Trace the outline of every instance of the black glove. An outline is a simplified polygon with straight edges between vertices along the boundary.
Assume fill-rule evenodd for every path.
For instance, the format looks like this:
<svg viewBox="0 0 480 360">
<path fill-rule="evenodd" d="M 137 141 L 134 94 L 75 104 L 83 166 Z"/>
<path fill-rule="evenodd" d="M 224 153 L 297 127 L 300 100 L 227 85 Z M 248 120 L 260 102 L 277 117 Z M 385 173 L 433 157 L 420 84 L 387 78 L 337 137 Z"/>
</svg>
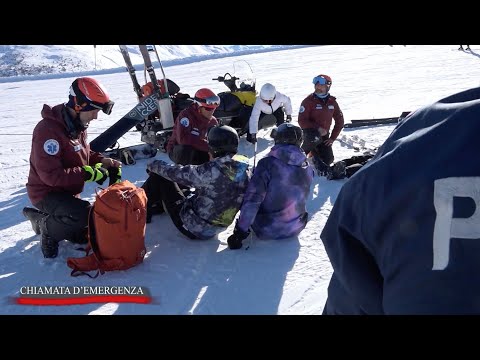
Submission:
<svg viewBox="0 0 480 360">
<path fill-rule="evenodd" d="M 242 241 L 248 237 L 250 233 L 250 230 L 247 230 L 247 232 L 245 232 L 238 228 L 238 223 L 237 221 L 233 234 L 228 237 L 227 241 L 229 248 L 233 250 L 242 248 Z"/>
<path fill-rule="evenodd" d="M 251 133 L 247 133 L 247 138 L 245 139 L 249 142 L 253 144 L 257 143 L 256 134 L 257 133 L 249 134 Z"/>
<path fill-rule="evenodd" d="M 291 115 L 287 115 L 286 118 L 286 122 L 290 123 L 292 120 L 292 116 Z"/>
<path fill-rule="evenodd" d="M 94 181 L 98 183 L 100 185 L 102 185 L 107 178 L 108 178 L 109 174 L 107 169 L 103 168 L 101 163 L 97 163 L 94 167 L 87 165 L 81 167 L 84 169 L 84 181 L 87 182 Z"/>
<path fill-rule="evenodd" d="M 109 178 L 109 186 L 113 184 L 121 182 L 122 167 L 110 167 L 106 170 L 108 170 Z"/>
</svg>

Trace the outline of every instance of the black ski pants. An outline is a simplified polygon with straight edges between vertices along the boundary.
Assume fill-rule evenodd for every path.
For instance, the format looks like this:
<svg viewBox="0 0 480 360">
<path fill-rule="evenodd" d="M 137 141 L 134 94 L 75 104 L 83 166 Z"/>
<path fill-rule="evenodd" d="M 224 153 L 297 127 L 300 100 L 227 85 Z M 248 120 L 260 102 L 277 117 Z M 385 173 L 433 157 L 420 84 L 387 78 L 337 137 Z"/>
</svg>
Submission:
<svg viewBox="0 0 480 360">
<path fill-rule="evenodd" d="M 274 116 L 276 120 L 272 121 L 270 116 L 264 117 L 270 114 L 260 113 L 258 125 L 258 130 L 270 127 L 275 125 L 278 126 L 285 122 L 285 115 L 283 107 L 280 107 L 270 115 Z M 248 110 L 243 110 L 237 119 L 232 120 L 231 125 L 232 127 L 237 128 L 243 129 L 242 133 L 249 133 L 249 121 L 252 110 L 252 107 Z"/>
<path fill-rule="evenodd" d="M 175 226 L 181 233 L 191 239 L 197 239 L 197 237 L 186 229 L 180 216 L 180 212 L 186 197 L 184 193 L 176 183 L 156 174 L 150 174 L 154 176 L 156 188 L 156 194 L 159 200 L 163 203 L 164 209 L 167 212 Z"/>
<path fill-rule="evenodd" d="M 65 239 L 77 243 L 84 243 L 81 238 L 85 238 L 87 232 L 89 212 L 92 206 L 88 201 L 75 197 L 70 194 L 58 192 L 53 192 L 48 194 L 45 198 L 38 203 L 33 205 L 40 210 L 48 214 L 45 220 L 45 228 L 42 228 L 42 234 L 44 233 L 55 240 L 60 241 Z"/>
<path fill-rule="evenodd" d="M 196 149 L 190 145 L 180 145 L 178 144 L 173 147 L 172 151 L 168 154 L 170 159 L 176 164 L 187 165 L 199 165 L 209 161 L 209 156 L 208 152 L 202 151 Z"/>
<path fill-rule="evenodd" d="M 332 146 L 326 146 L 324 143 L 325 140 L 329 139 L 329 134 L 320 137 L 317 129 L 303 129 L 304 141 L 302 145 L 302 148 L 307 155 L 310 151 L 314 157 L 322 161 L 327 165 L 331 165 L 334 160 L 334 156 Z"/>
</svg>

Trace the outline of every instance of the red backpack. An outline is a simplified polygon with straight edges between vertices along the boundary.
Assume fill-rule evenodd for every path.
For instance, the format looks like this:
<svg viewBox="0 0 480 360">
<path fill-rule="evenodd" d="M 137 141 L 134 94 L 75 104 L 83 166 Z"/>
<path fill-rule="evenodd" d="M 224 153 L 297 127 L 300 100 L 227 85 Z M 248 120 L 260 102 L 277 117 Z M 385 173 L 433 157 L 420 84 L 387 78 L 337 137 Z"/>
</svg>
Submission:
<svg viewBox="0 0 480 360">
<path fill-rule="evenodd" d="M 147 198 L 144 190 L 136 186 L 126 179 L 97 193 L 95 202 L 90 212 L 88 237 L 87 256 L 80 258 L 67 258 L 67 264 L 72 270 L 71 275 L 76 276 L 84 274 L 88 271 L 98 270 L 102 274 L 106 271 L 125 270 L 142 263 L 146 252 L 145 244 L 146 212 Z M 89 254 L 90 250 L 94 251 Z M 98 273 L 94 277 L 98 276 Z"/>
</svg>

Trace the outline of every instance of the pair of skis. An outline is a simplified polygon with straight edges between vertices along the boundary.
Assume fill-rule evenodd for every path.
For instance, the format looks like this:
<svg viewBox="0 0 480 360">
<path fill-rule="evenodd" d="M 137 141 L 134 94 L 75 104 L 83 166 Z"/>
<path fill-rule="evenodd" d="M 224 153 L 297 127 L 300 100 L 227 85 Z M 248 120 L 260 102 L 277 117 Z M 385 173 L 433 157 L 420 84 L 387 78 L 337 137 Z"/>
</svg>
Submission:
<svg viewBox="0 0 480 360">
<path fill-rule="evenodd" d="M 149 52 L 146 45 L 138 45 L 144 60 L 145 67 L 153 84 L 154 92 L 147 97 L 143 97 L 142 90 L 135 73 L 135 69 L 131 61 L 126 45 L 119 45 L 120 49 L 125 61 L 127 71 L 131 78 L 139 103 L 119 120 L 90 143 L 90 148 L 94 151 L 103 153 L 108 156 L 116 158 L 127 164 L 134 164 L 136 159 L 144 157 L 152 157 L 156 155 L 157 150 L 153 145 L 145 144 L 140 144 L 141 149 L 137 150 L 135 146 L 126 148 L 119 148 L 115 149 L 118 139 L 135 126 L 153 114 L 158 110 L 162 122 L 163 128 L 168 128 L 173 127 L 173 114 L 165 76 L 164 80 L 166 92 L 162 94 L 154 71 Z"/>
<path fill-rule="evenodd" d="M 398 117 L 381 118 L 375 119 L 357 119 L 351 120 L 351 123 L 347 123 L 343 126 L 346 128 L 352 128 L 359 127 L 376 125 L 393 124 L 398 123 L 410 113 L 410 111 L 405 111 L 407 112 L 402 112 L 402 114 Z"/>
</svg>

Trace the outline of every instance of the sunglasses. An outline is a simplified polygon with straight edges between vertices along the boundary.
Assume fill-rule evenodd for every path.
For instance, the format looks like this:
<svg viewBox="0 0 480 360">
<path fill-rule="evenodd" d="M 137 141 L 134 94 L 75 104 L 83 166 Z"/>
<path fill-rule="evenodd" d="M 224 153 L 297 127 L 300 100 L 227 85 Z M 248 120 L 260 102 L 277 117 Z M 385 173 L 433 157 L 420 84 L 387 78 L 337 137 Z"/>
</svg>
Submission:
<svg viewBox="0 0 480 360">
<path fill-rule="evenodd" d="M 202 104 L 206 104 L 200 106 L 206 107 L 208 107 L 204 105 L 209 105 L 210 108 L 215 107 L 215 108 L 219 106 L 220 104 L 220 100 L 219 96 L 215 95 L 204 99 L 202 98 L 194 97 L 194 100 Z"/>
<path fill-rule="evenodd" d="M 327 79 L 322 76 L 317 76 L 313 78 L 313 83 L 315 86 L 318 82 L 321 85 L 326 85 L 326 84 L 330 85 L 330 83 Z"/>
<path fill-rule="evenodd" d="M 263 102 L 270 105 L 271 103 L 272 105 L 273 100 L 268 100 L 262 99 Z"/>
</svg>

